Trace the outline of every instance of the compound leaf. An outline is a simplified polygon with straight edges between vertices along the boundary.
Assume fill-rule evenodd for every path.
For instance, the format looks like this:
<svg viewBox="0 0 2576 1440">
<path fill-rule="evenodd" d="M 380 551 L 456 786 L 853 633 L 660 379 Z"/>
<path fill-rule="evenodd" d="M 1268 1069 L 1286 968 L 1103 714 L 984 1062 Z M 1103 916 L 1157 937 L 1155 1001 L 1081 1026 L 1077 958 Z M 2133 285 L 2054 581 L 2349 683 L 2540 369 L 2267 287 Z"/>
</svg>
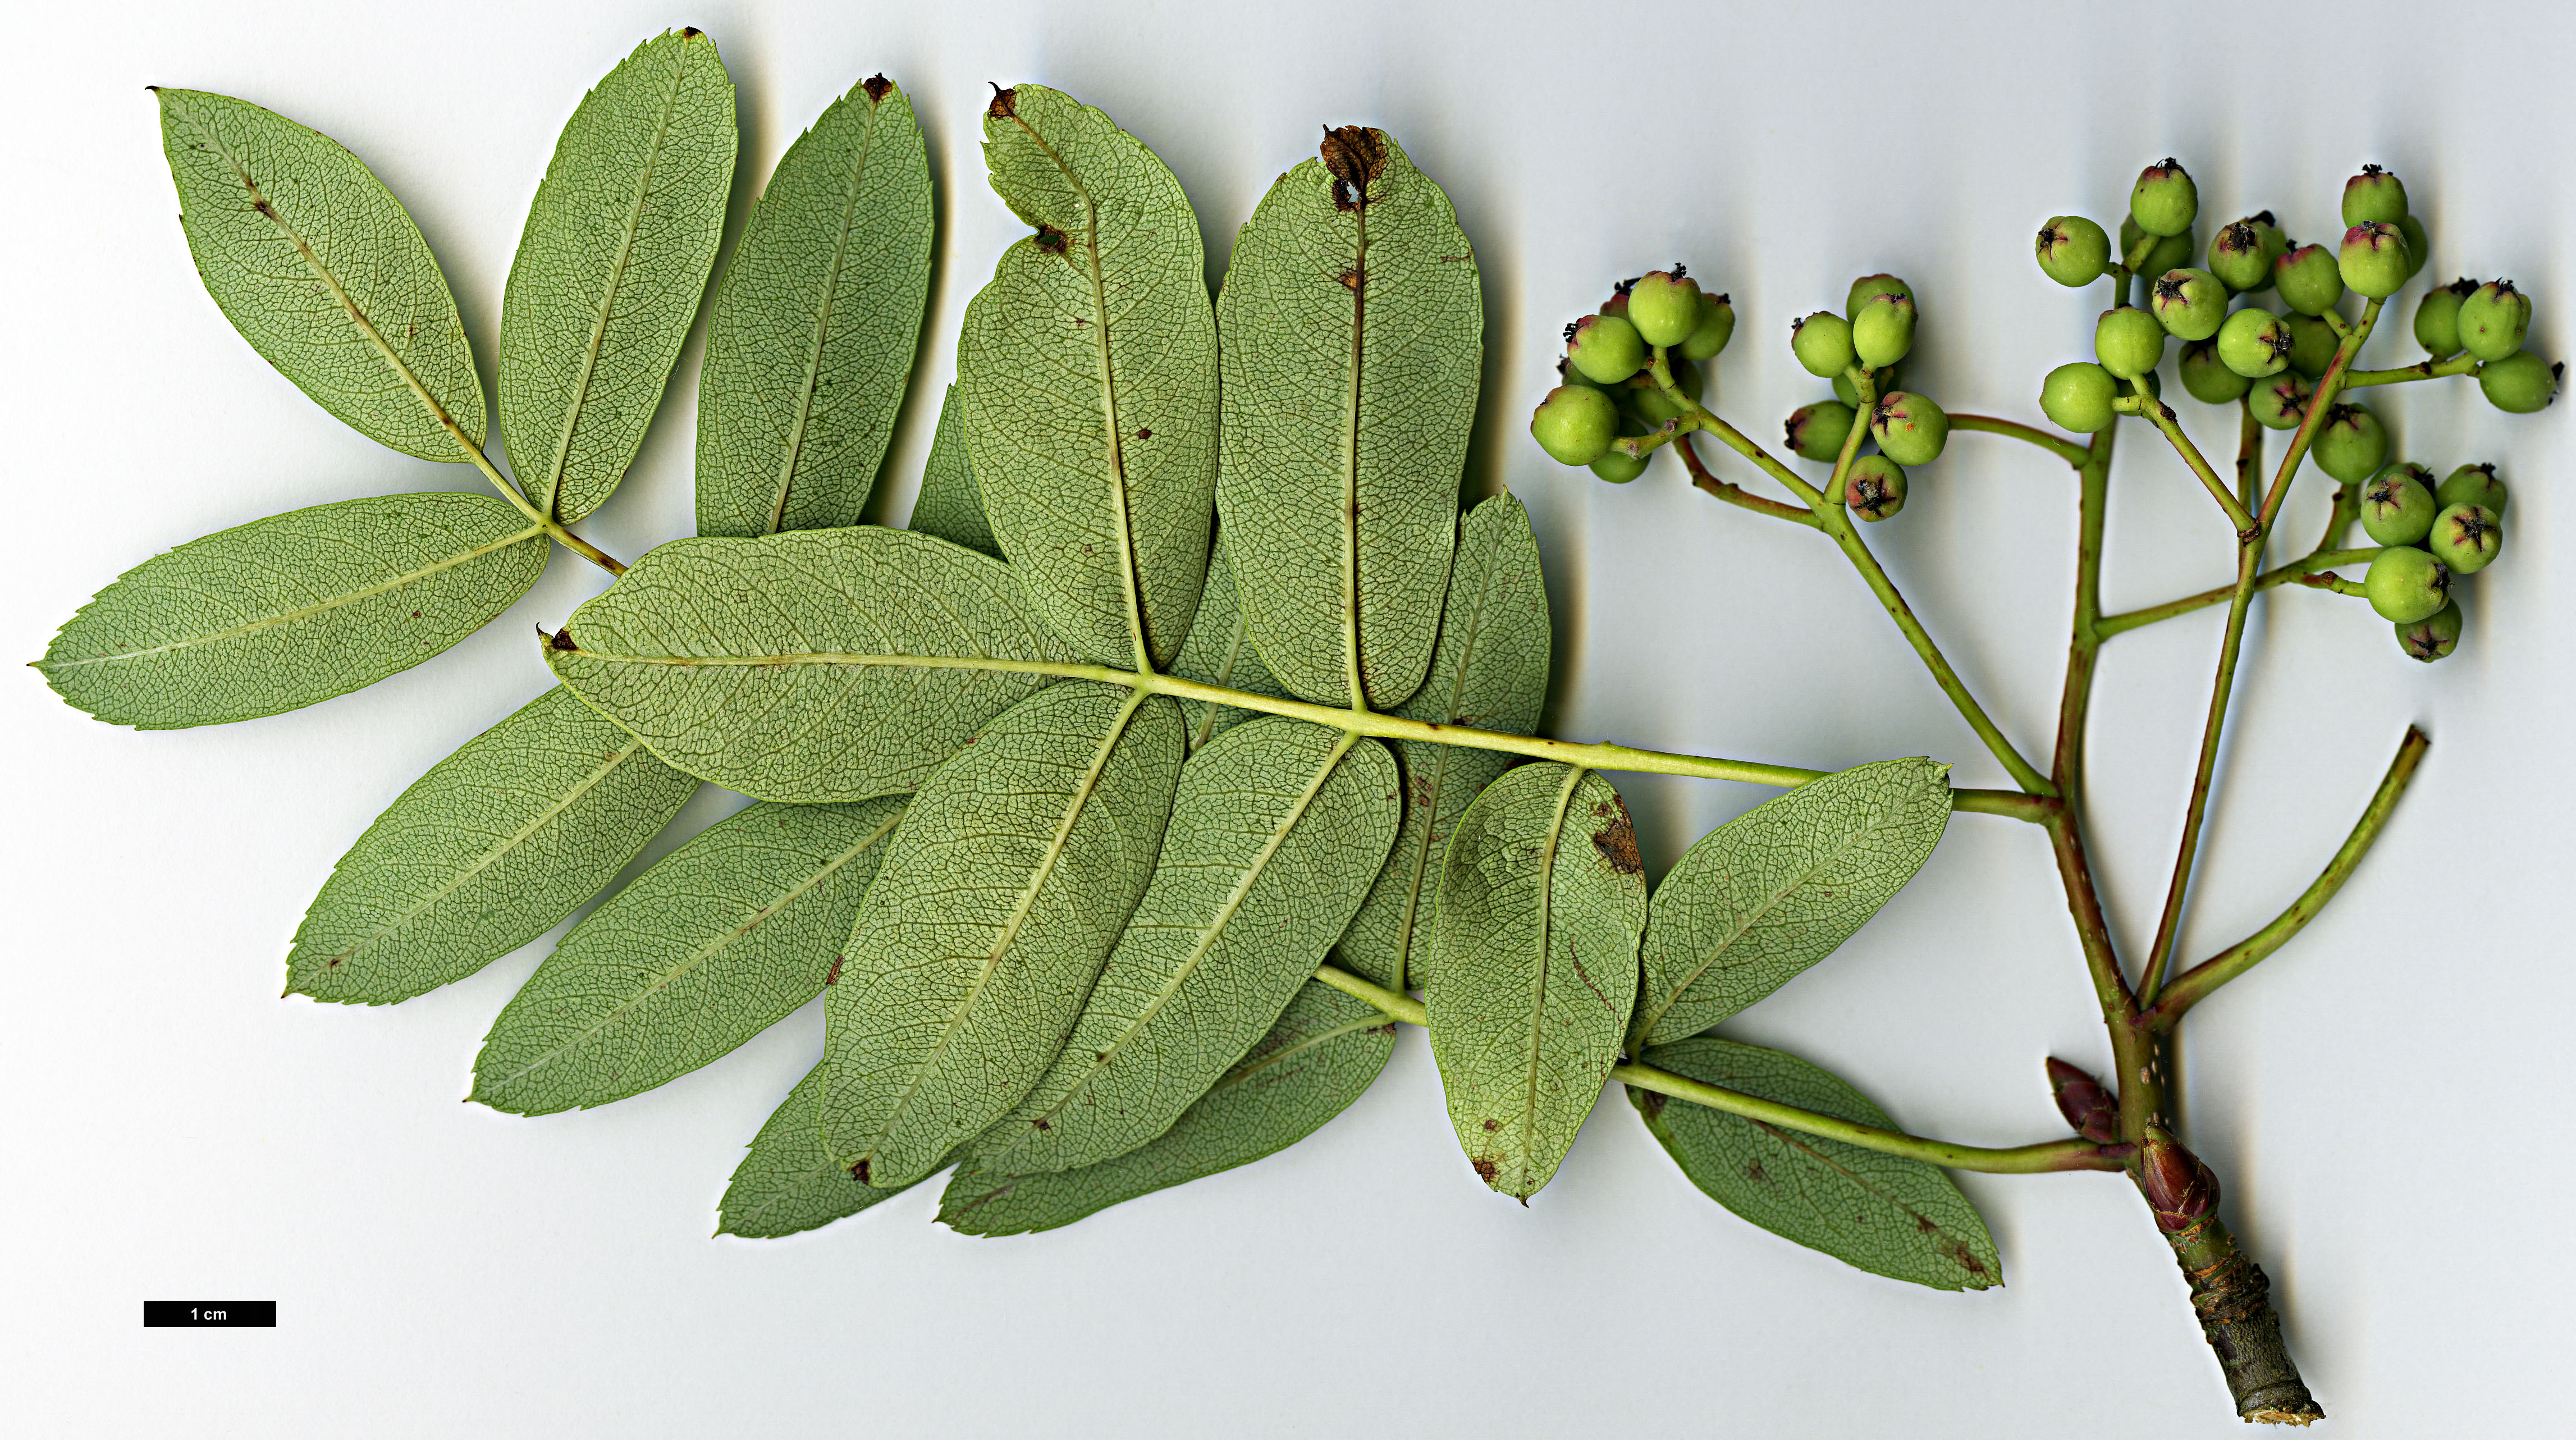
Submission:
<svg viewBox="0 0 2576 1440">
<path fill-rule="evenodd" d="M 198 272 L 220 309 L 258 353 L 330 413 L 381 444 L 424 459 L 459 462 L 484 442 L 485 414 L 481 385 L 452 294 L 419 228 L 397 200 L 354 155 L 327 137 L 259 107 L 208 92 L 157 88 L 166 153 L 182 207 L 182 224 Z"/>
<path fill-rule="evenodd" d="M 407 999 L 459 979 L 539 936 L 608 884 L 695 791 L 695 782 L 646 754 L 642 744 L 557 687 L 468 742 L 404 791 L 343 856 L 300 925 L 289 958 L 288 991 L 328 1002 L 381 1004 Z"/>
<path fill-rule="evenodd" d="M 997 717 L 921 786 L 852 927 L 841 976 L 827 991 L 822 1127 L 825 1146 L 862 1182 L 886 1186 L 918 1180 L 1012 1109 L 1052 1064 L 1154 868 L 1186 748 L 1180 715 L 1171 700 L 1086 681 L 1045 689 Z"/>
<path fill-rule="evenodd" d="M 1301 699 L 1342 706 L 1363 690 L 1370 708 L 1394 708 L 1422 685 L 1433 651 L 1456 526 L 1456 496 L 1480 378 L 1482 310 L 1479 269 L 1447 198 L 1382 130 L 1348 127 L 1327 131 L 1320 153 L 1279 178 L 1239 234 L 1216 307 L 1223 343 L 1220 513 L 1239 541 L 1233 559 L 1252 638 L 1270 672 Z"/>
<path fill-rule="evenodd" d="M 942 1197 L 938 1219 L 963 1233 L 984 1236 L 1023 1234 L 1060 1227 L 1117 1203 L 1246 1164 L 1294 1144 L 1351 1105 L 1381 1072 L 1393 1050 L 1394 1023 L 1376 1009 L 1310 980 L 1267 1034 L 1171 1126 L 1151 1142 L 1107 1161 L 1072 1170 L 1015 1176 L 977 1169 L 973 1159 L 962 1161 Z"/>
<path fill-rule="evenodd" d="M 437 655 L 496 617 L 533 584 L 548 559 L 548 539 L 513 508 L 488 496 L 440 492 L 357 499 L 290 512 L 195 540 L 140 564 L 100 592 L 59 631 L 37 668 L 68 703 L 110 723 L 154 730 L 229 722 L 292 710 L 361 688 Z"/>
<path fill-rule="evenodd" d="M 1866 1271 L 1945 1290 L 1982 1289 L 2001 1284 L 1999 1253 L 1983 1221 L 1952 1180 L 1936 1166 L 1770 1125 L 1631 1087 L 1629 1094 L 1649 1128 L 1695 1186 L 1745 1220 Z M 1822 1069 L 1777 1051 L 1703 1036 L 1646 1050 L 1644 1063 L 1692 1079 L 1846 1120 L 1893 1130 L 1896 1122 L 1859 1092 Z"/>
<path fill-rule="evenodd" d="M 567 523 L 586 516 L 609 497 L 637 453 L 704 292 L 723 226 L 737 147 L 734 91 L 711 38 L 686 28 L 646 41 L 586 95 L 567 124 L 533 202 L 504 291 L 497 391 L 504 438 L 518 486 L 541 511 Z"/>
<path fill-rule="evenodd" d="M 1646 891 L 1628 814 L 1615 790 L 1592 771 L 1545 762 L 1512 770 L 1487 787 L 1461 818 L 1441 869 L 1431 974 L 1423 990 L 1430 1037 L 1454 1129 L 1477 1174 L 1499 1192 L 1525 1199 L 1549 1181 L 1597 1099 L 1619 1052 L 1638 984 L 1637 949 L 1646 914 Z"/>
<path fill-rule="evenodd" d="M 1012 1113 L 975 1145 L 975 1166 L 1007 1175 L 1077 1168 L 1133 1150 L 1164 1131 L 1261 1038 L 1311 977 L 1364 894 L 1395 835 L 1397 775 L 1392 757 L 1376 742 L 1285 717 L 1265 716 L 1234 728 L 1193 755 L 1184 768 L 1156 869 L 1055 1064 Z"/>
<path fill-rule="evenodd" d="M 1221 530 L 1210 560 L 1203 593 L 1191 630 L 1172 669 L 1182 678 L 1255 694 L 1285 698 L 1286 693 L 1264 667 L 1248 639 Z M 1218 733 L 1259 713 L 1208 701 L 1182 700 L 1193 749 L 1206 745 Z"/>
<path fill-rule="evenodd" d="M 844 94 L 782 156 L 731 257 L 710 315 L 698 395 L 696 510 L 700 535 L 744 536 L 858 524 L 877 477 L 915 358 L 928 288 L 934 227 L 931 185 L 923 138 L 904 92 L 880 75 Z"/>
<path fill-rule="evenodd" d="M 653 1088 L 726 1054 L 821 992 L 904 806 L 899 796 L 843 805 L 755 805 L 709 828 L 658 862 L 574 927 L 496 1019 L 478 1058 L 472 1099 L 513 1114 L 539 1114 L 606 1104 Z"/>
<path fill-rule="evenodd" d="M 1699 1033 L 1766 996 L 1829 954 L 1883 906 L 1920 869 L 1944 831 L 1952 806 L 1946 767 L 1918 757 L 1865 764 L 1794 789 L 1713 830 L 1696 842 L 1654 892 L 1642 956 L 1646 982 L 1636 1027 L 1650 1045 L 1671 1042 Z"/>
<path fill-rule="evenodd" d="M 698 538 L 673 541 L 643 556 L 609 590 L 580 606 L 548 646 L 545 658 L 568 687 L 648 743 L 668 764 L 757 798 L 805 803 L 847 801 L 912 789 L 988 720 L 1050 680 L 1043 674 L 982 664 L 1023 665 L 1059 658 L 1008 565 L 930 537 L 881 527 L 850 527 L 744 539 Z"/>
<path fill-rule="evenodd" d="M 985 516 L 964 439 L 962 413 L 955 384 L 946 389 L 908 528 L 1000 559 L 1001 551 Z"/>
<path fill-rule="evenodd" d="M 824 1150 L 814 1122 L 825 1068 L 820 1064 L 808 1071 L 755 1135 L 721 1199 L 718 1233 L 750 1238 L 776 1238 L 814 1229 L 869 1208 L 904 1191 L 909 1185 L 880 1189 L 860 1184 Z"/>
<path fill-rule="evenodd" d="M 964 316 L 958 362 L 967 442 L 986 517 L 1044 620 L 1082 656 L 1106 664 L 1166 668 L 1178 651 L 1200 596 L 1208 554 L 1216 464 L 1218 347 L 1196 214 L 1169 168 L 1101 112 L 1047 88 L 1025 85 L 997 92 L 985 116 L 985 157 L 994 191 L 1038 233 L 1009 247 Z"/>
</svg>

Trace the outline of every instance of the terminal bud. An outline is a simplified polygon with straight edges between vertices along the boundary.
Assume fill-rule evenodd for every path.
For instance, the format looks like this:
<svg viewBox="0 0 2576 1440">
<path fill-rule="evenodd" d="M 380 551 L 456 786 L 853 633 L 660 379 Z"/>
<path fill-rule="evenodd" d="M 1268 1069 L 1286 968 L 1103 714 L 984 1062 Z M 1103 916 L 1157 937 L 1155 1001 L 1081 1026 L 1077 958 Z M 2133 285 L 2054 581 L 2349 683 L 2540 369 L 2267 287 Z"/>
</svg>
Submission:
<svg viewBox="0 0 2576 1440">
<path fill-rule="evenodd" d="M 2215 1211 L 2220 1199 L 2220 1185 L 2214 1173 L 2192 1153 L 2159 1130 L 2149 1135 L 2142 1156 L 2138 1182 L 2160 1230 L 2170 1233 L 2187 1229 Z"/>
<path fill-rule="evenodd" d="M 2091 1074 L 2051 1056 L 2045 1062 L 2054 1100 L 2070 1127 L 2079 1135 L 2100 1145 L 2118 1141 L 2117 1099 Z"/>
</svg>

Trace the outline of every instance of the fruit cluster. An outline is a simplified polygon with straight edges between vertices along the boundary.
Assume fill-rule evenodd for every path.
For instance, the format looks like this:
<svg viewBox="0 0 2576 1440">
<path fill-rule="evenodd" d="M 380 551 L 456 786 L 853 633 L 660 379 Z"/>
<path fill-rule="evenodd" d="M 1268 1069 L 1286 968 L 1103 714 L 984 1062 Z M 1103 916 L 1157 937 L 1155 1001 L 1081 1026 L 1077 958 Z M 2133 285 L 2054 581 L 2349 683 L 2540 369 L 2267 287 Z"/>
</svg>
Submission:
<svg viewBox="0 0 2576 1440">
<path fill-rule="evenodd" d="M 1623 484 L 1642 474 L 1648 461 L 1643 453 L 1611 448 L 1618 438 L 1668 433 L 1684 412 L 1666 391 L 1664 381 L 1696 400 L 1705 392 L 1700 364 L 1713 359 L 1731 339 L 1736 316 L 1726 295 L 1707 296 L 1678 264 L 1619 284 L 1599 312 L 1566 326 L 1567 354 L 1557 367 L 1564 383 L 1550 393 L 1533 420 L 1533 434 L 1552 456 L 1569 465 L 1588 465 L 1601 479 Z"/>
</svg>

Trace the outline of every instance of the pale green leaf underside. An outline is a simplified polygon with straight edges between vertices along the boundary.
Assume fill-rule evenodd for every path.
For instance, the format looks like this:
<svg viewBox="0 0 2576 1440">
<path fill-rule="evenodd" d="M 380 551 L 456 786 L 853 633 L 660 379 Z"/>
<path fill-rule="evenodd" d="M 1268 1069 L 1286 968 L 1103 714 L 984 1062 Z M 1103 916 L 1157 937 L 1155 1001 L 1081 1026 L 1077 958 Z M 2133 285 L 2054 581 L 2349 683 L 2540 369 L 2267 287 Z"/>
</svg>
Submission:
<svg viewBox="0 0 2576 1440">
<path fill-rule="evenodd" d="M 1342 932 L 1393 840 L 1397 822 L 1397 769 L 1383 746 L 1286 717 L 1266 716 L 1229 730 L 1186 764 L 1153 877 L 1101 973 L 1060 1057 L 1017 1108 L 974 1146 L 975 1167 L 1007 1175 L 1077 1168 L 1133 1150 L 1167 1129 L 1269 1030 Z"/>
<path fill-rule="evenodd" d="M 925 461 L 920 486 L 908 528 L 999 559 L 1002 553 L 985 516 L 963 435 L 963 409 L 954 383 L 945 389 L 929 455 Z"/>
<path fill-rule="evenodd" d="M 539 1114 L 605 1104 L 651 1089 L 726 1054 L 821 992 L 904 806 L 901 797 L 888 797 L 846 805 L 756 805 L 709 828 L 660 861 L 575 926 L 496 1019 L 477 1060 L 472 1099 L 510 1113 Z"/>
<path fill-rule="evenodd" d="M 1404 718 L 1520 734 L 1533 733 L 1545 697 L 1551 654 L 1550 616 L 1537 547 L 1524 507 L 1507 493 L 1481 502 L 1466 515 L 1451 572 L 1437 647 L 1424 685 L 1396 712 Z M 1386 865 L 1337 949 L 1338 963 L 1382 985 L 1403 989 L 1425 983 L 1437 869 L 1458 818 L 1480 792 L 1513 763 L 1510 756 L 1494 751 L 1403 741 L 1396 745 L 1406 784 L 1402 826 Z"/>
<path fill-rule="evenodd" d="M 1040 234 L 1011 245 L 963 318 L 958 359 L 966 438 L 985 513 L 1045 621 L 1086 659 L 1127 666 L 1146 648 L 1156 669 L 1168 666 L 1182 643 L 1203 586 L 1215 483 L 1218 370 L 1217 339 L 1195 211 L 1164 162 L 1099 112 L 1053 90 L 1023 84 L 985 118 L 985 157 L 994 191 Z"/>
<path fill-rule="evenodd" d="M 900 529 L 852 528 L 784 533 L 759 539 L 682 539 L 648 552 L 609 590 L 578 608 L 545 656 L 565 684 L 681 769 L 757 798 L 802 803 L 847 801 L 913 789 L 985 722 L 1048 681 L 1046 676 L 958 662 L 1061 660 L 1007 565 L 939 540 Z"/>
<path fill-rule="evenodd" d="M 1739 1216 L 1781 1236 L 1870 1272 L 1945 1290 L 1982 1289 L 2001 1284 L 1999 1255 L 1987 1227 L 1953 1181 L 1936 1166 L 1776 1127 L 1632 1088 L 1630 1095 L 1649 1127 L 1694 1185 Z M 1819 1067 L 1775 1051 L 1705 1036 L 1647 1050 L 1644 1063 L 1714 1085 L 1862 1124 L 1893 1129 L 1896 1122 L 1859 1092 Z"/>
<path fill-rule="evenodd" d="M 841 976 L 827 991 L 826 1076 L 820 1110 L 824 1143 L 841 1163 L 869 1183 L 892 1185 L 919 1179 L 1012 1109 L 1052 1064 L 1153 870 L 1185 753 L 1181 719 L 1171 700 L 1083 681 L 1043 690 L 997 717 L 923 785 L 893 840 L 851 932 Z"/>
<path fill-rule="evenodd" d="M 1921 867 L 1943 833 L 1952 808 L 1946 767 L 1921 758 L 1868 763 L 1794 789 L 1711 831 L 1693 846 L 1654 892 L 1642 954 L 1646 983 L 1637 1026 L 1649 1044 L 1669 1043 L 1699 1033 L 1759 1000 L 1832 952 L 1885 904 Z"/>
<path fill-rule="evenodd" d="M 291 710 L 361 688 L 435 656 L 494 619 L 534 583 L 548 558 L 548 540 L 511 507 L 488 496 L 437 492 L 352 500 L 290 512 L 192 541 L 127 571 L 62 627 L 37 667 L 64 700 L 102 720 L 147 730 L 239 721 Z"/>
<path fill-rule="evenodd" d="M 694 792 L 695 782 L 655 760 L 637 741 L 557 687 L 467 743 L 409 787 L 344 854 L 299 927 L 289 959 L 288 991 L 331 1002 L 380 1004 L 400 1001 L 459 979 L 541 935 L 609 883 Z"/>
<path fill-rule="evenodd" d="M 1440 873 L 1432 972 L 1423 990 L 1430 1036 L 1454 1130 L 1473 1167 L 1495 1190 L 1525 1199 L 1552 1178 L 1616 1062 L 1637 988 L 1637 951 L 1647 900 L 1629 818 L 1617 792 L 1596 774 L 1546 762 L 1509 771 L 1485 790 L 1460 820 Z"/>
<path fill-rule="evenodd" d="M 915 358 L 930 275 L 934 225 L 931 184 L 922 135 L 905 95 L 879 78 L 845 93 L 782 156 L 733 253 L 711 312 L 698 394 L 696 515 L 700 535 L 742 536 L 859 524 L 877 477 Z"/>
<path fill-rule="evenodd" d="M 776 1238 L 813 1229 L 869 1208 L 904 1191 L 908 1186 L 880 1189 L 858 1184 L 823 1148 L 814 1123 L 824 1066 L 810 1069 L 758 1131 L 733 1174 L 720 1203 L 719 1233 L 749 1238 Z"/>
<path fill-rule="evenodd" d="M 351 152 L 313 130 L 243 101 L 204 92 L 159 89 L 163 134 L 192 256 L 211 297 L 252 347 L 331 414 L 392 449 L 431 460 L 466 461 L 470 455 L 441 419 L 450 417 L 469 443 L 479 448 L 486 431 L 483 392 L 452 293 L 417 226 L 397 200 Z"/>
<path fill-rule="evenodd" d="M 664 34 L 643 44 L 586 95 L 565 127 L 531 207 L 504 291 L 497 388 L 504 440 L 518 485 L 538 509 L 568 523 L 591 513 L 615 489 L 638 450 L 700 303 L 721 234 L 736 155 L 735 92 L 711 40 L 693 29 Z"/>
<path fill-rule="evenodd" d="M 1455 526 L 1456 496 L 1480 378 L 1482 307 L 1478 266 L 1447 198 L 1382 131 L 1363 131 L 1383 149 L 1378 173 L 1356 192 L 1311 158 L 1279 178 L 1239 234 L 1217 304 L 1223 356 L 1220 513 L 1237 542 L 1233 558 L 1252 637 L 1266 665 L 1292 693 L 1319 704 L 1348 704 L 1353 693 L 1352 652 L 1371 708 L 1393 708 L 1421 686 L 1434 648 Z"/>
<path fill-rule="evenodd" d="M 1203 594 L 1192 627 L 1171 672 L 1183 678 L 1259 695 L 1287 698 L 1285 692 L 1264 668 L 1248 639 L 1221 530 L 1208 567 Z M 1193 749 L 1206 745 L 1217 734 L 1259 713 L 1208 701 L 1184 700 L 1182 704 Z"/>
<path fill-rule="evenodd" d="M 1084 1168 L 1016 1177 L 974 1170 L 971 1161 L 962 1163 L 943 1194 L 938 1219 L 964 1233 L 991 1237 L 1055 1229 L 1115 1204 L 1249 1163 L 1296 1143 L 1348 1107 L 1381 1072 L 1392 1052 L 1394 1024 L 1373 1008 L 1316 982 L 1308 982 L 1269 1032 L 1172 1126 L 1144 1147 Z"/>
</svg>

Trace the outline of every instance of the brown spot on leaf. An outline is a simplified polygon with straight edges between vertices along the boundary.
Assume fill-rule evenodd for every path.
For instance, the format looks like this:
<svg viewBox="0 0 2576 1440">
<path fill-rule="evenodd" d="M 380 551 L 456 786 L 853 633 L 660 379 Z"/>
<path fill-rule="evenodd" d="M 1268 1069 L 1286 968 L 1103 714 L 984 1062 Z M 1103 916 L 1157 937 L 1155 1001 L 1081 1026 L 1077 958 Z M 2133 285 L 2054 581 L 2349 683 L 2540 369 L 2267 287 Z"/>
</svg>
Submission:
<svg viewBox="0 0 2576 1440">
<path fill-rule="evenodd" d="M 1049 225 L 1040 224 L 1034 239 L 1035 246 L 1044 253 L 1060 256 L 1066 253 L 1068 242 L 1065 233 Z"/>
<path fill-rule="evenodd" d="M 1356 269 L 1346 268 L 1337 277 L 1338 281 L 1344 288 L 1356 292 L 1360 286 L 1360 277 Z"/>
<path fill-rule="evenodd" d="M 855 1180 L 863 1186 L 868 1184 L 869 1178 L 870 1161 L 866 1159 L 861 1159 L 850 1169 Z"/>
<path fill-rule="evenodd" d="M 1492 1132 L 1498 1130 L 1498 1122 L 1492 1119 L 1488 1119 L 1483 1122 L 1483 1129 L 1488 1132 Z"/>
<path fill-rule="evenodd" d="M 1745 1172 L 1747 1178 L 1758 1183 L 1767 1183 L 1768 1178 L 1766 1170 L 1759 1160 L 1755 1159 L 1747 1164 Z"/>
<path fill-rule="evenodd" d="M 704 33 L 694 27 L 683 27 L 679 33 L 684 40 L 689 40 L 698 38 Z"/>
<path fill-rule="evenodd" d="M 994 95 L 988 105 L 987 116 L 995 118 L 1010 118 L 1015 116 L 1015 90 L 1004 88 L 993 84 Z"/>
<path fill-rule="evenodd" d="M 1498 1174 L 1498 1165 L 1492 1158 L 1477 1158 L 1472 1161 L 1472 1166 L 1478 1176 L 1490 1185 L 1494 1182 Z"/>
<path fill-rule="evenodd" d="M 844 966 L 846 955 L 836 955 L 824 981 L 826 987 L 836 984 Z"/>
<path fill-rule="evenodd" d="M 1135 438 L 1139 440 L 1144 440 L 1152 438 L 1152 431 L 1148 428 L 1141 428 L 1135 432 Z"/>
<path fill-rule="evenodd" d="M 1367 187 L 1382 175 L 1387 158 L 1383 135 L 1374 130 L 1360 125 L 1326 129 L 1320 152 L 1323 164 L 1334 177 L 1333 196 L 1337 209 L 1347 212 L 1364 207 L 1371 200 Z"/>
<path fill-rule="evenodd" d="M 1592 835 L 1593 844 L 1614 870 L 1622 874 L 1641 874 L 1642 866 L 1632 823 L 1622 804 L 1617 807 L 1617 813 L 1605 827 Z"/>
<path fill-rule="evenodd" d="M 892 82 L 880 72 L 863 82 L 861 88 L 872 105 L 880 103 L 893 87 Z"/>
<path fill-rule="evenodd" d="M 1646 1116 L 1650 1119 L 1659 1117 L 1669 1102 L 1667 1097 L 1660 1093 L 1649 1091 L 1636 1091 L 1642 1098 L 1640 1103 Z"/>
<path fill-rule="evenodd" d="M 576 652 L 578 647 L 570 633 L 568 625 L 553 633 L 547 643 L 551 649 L 563 652 Z"/>
<path fill-rule="evenodd" d="M 1051 1127 L 1048 1121 L 1042 1118 L 1033 1122 L 1035 1128 L 1040 1131 L 1048 1131 Z"/>
</svg>

